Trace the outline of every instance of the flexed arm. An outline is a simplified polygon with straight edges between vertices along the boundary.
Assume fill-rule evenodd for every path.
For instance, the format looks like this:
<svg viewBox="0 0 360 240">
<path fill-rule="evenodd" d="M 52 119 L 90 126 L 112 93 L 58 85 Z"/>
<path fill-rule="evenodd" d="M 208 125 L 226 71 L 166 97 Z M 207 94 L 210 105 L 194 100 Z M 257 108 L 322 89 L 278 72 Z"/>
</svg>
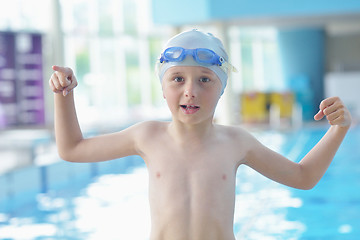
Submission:
<svg viewBox="0 0 360 240">
<path fill-rule="evenodd" d="M 103 161 L 137 154 L 135 141 L 134 141 L 138 127 L 134 126 L 122 131 L 116 133 L 99 136 L 87 139 L 84 139 L 81 131 L 76 113 L 74 101 L 74 94 L 72 90 L 77 86 L 77 81 L 72 70 L 69 68 L 53 66 L 54 73 L 52 75 L 49 81 L 50 87 L 54 93 L 55 119 L 55 128 L 56 142 L 59 154 L 62 159 L 73 162 L 92 162 Z"/>
<path fill-rule="evenodd" d="M 321 102 L 319 112 L 314 117 L 315 120 L 320 120 L 325 116 L 331 126 L 324 136 L 306 156 L 300 161 L 305 173 L 305 183 L 306 181 L 311 188 L 319 181 L 326 171 L 333 159 L 346 134 L 351 125 L 351 114 L 343 103 L 339 97 L 332 97 L 326 99 Z"/>
<path fill-rule="evenodd" d="M 77 81 L 71 69 L 57 66 L 52 66 L 53 70 L 55 71 L 51 76 L 49 83 L 50 87 L 54 93 L 55 119 L 55 133 L 58 150 L 60 157 L 66 160 L 70 159 L 69 158 L 69 154 L 75 145 L 76 146 L 83 138 L 78 121 L 75 108 L 73 92 L 72 90 L 77 86 Z"/>
<path fill-rule="evenodd" d="M 250 149 L 247 155 L 247 159 L 246 164 L 269 178 L 286 185 L 301 189 L 310 189 L 314 187 L 322 177 L 328 168 L 344 138 L 351 124 L 351 116 L 348 110 L 343 103 L 338 97 L 324 99 L 320 105 L 320 111 L 314 116 L 315 120 L 319 120 L 326 116 L 331 126 L 323 137 L 306 155 L 299 163 L 292 162 L 279 154 L 269 149 L 256 140 L 251 138 L 249 142 Z"/>
</svg>

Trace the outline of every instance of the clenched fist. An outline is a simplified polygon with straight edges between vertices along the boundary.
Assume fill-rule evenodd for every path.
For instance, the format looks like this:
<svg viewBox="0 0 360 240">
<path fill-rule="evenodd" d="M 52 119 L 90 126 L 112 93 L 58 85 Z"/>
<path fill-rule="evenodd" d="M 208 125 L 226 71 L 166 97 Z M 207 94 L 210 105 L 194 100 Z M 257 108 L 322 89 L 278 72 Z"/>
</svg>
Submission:
<svg viewBox="0 0 360 240">
<path fill-rule="evenodd" d="M 65 96 L 74 89 L 77 85 L 78 84 L 75 76 L 73 73 L 72 69 L 67 67 L 54 66 L 51 68 L 55 71 L 51 76 L 49 83 L 51 90 L 55 93 L 62 93 L 64 97 Z"/>
</svg>

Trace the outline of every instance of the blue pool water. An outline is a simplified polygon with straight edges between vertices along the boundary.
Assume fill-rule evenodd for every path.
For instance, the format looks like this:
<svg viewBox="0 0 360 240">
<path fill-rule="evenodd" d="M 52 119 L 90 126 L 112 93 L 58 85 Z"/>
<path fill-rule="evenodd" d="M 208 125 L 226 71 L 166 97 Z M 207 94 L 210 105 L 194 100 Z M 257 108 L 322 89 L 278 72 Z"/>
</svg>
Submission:
<svg viewBox="0 0 360 240">
<path fill-rule="evenodd" d="M 87 239 L 147 239 L 150 229 L 150 220 L 147 193 L 148 176 L 144 163 L 139 157 L 129 157 L 124 159 L 92 164 L 75 164 L 61 161 L 52 165 L 23 169 L 0 176 L 0 239 Z M 355 240 L 360 238 L 360 127 L 352 128 L 345 139 L 327 173 L 314 189 L 306 191 L 293 189 L 270 181 L 246 166 L 240 166 L 237 175 L 236 203 L 234 221 L 234 229 L 237 239 L 286 240 L 348 239 Z M 319 140 L 326 130 L 322 128 L 310 128 L 297 132 L 273 132 L 269 131 L 254 133 L 264 144 L 298 162 L 314 144 Z"/>
</svg>

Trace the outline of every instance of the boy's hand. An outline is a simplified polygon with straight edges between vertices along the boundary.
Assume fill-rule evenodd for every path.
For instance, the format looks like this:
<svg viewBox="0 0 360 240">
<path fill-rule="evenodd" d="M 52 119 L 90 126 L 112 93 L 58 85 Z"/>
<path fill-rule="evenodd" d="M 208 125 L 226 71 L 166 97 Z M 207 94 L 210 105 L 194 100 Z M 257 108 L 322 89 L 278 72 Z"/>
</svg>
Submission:
<svg viewBox="0 0 360 240">
<path fill-rule="evenodd" d="M 49 82 L 50 87 L 54 93 L 62 93 L 64 97 L 65 96 L 74 89 L 77 85 L 78 84 L 75 76 L 71 68 L 57 66 L 53 66 L 52 68 L 55 72 L 51 75 Z"/>
<path fill-rule="evenodd" d="M 331 97 L 322 101 L 319 107 L 320 109 L 318 113 L 314 116 L 315 121 L 321 120 L 325 115 L 330 125 L 337 125 L 343 127 L 350 127 L 351 123 L 351 115 L 350 113 L 339 97 Z"/>
</svg>

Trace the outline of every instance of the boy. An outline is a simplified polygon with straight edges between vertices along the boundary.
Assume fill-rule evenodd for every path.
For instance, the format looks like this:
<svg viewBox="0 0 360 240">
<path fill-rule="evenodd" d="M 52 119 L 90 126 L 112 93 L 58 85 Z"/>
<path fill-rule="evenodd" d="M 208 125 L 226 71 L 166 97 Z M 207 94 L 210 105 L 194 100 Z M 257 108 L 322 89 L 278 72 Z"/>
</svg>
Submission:
<svg viewBox="0 0 360 240">
<path fill-rule="evenodd" d="M 59 154 L 65 160 L 72 162 L 91 162 L 104 161 L 132 155 L 140 155 L 146 163 L 149 173 L 149 198 L 152 224 L 150 239 L 155 240 L 188 240 L 234 239 L 233 226 L 236 172 L 239 165 L 245 164 L 269 178 L 282 184 L 301 189 L 310 189 L 316 185 L 326 171 L 351 124 L 351 115 L 338 97 L 325 99 L 321 102 L 319 111 L 314 117 L 316 121 L 326 116 L 331 126 L 319 143 L 297 164 L 265 147 L 246 131 L 238 127 L 223 126 L 214 124 L 213 119 L 215 108 L 226 86 L 227 74 L 233 68 L 228 62 L 227 55 L 220 40 L 209 34 L 194 30 L 180 34 L 169 40 L 158 62 L 158 72 L 161 82 L 164 96 L 172 114 L 172 122 L 149 121 L 137 124 L 119 132 L 87 139 L 83 139 L 76 115 L 72 89 L 78 84 L 71 69 L 56 66 L 49 82 L 51 88 L 55 93 L 55 132 Z"/>
</svg>

